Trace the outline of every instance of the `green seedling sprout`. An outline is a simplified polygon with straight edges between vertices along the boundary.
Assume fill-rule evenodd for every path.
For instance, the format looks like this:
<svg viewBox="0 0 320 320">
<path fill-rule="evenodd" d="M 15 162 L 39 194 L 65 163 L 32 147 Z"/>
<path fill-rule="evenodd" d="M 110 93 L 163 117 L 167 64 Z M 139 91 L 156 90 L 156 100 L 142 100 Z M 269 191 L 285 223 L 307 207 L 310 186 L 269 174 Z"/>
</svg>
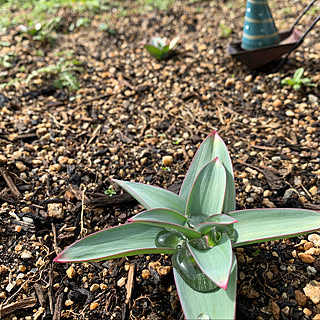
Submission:
<svg viewBox="0 0 320 320">
<path fill-rule="evenodd" d="M 111 259 L 142 254 L 171 254 L 175 281 L 182 308 L 186 319 L 235 319 L 237 275 L 237 260 L 232 248 L 249 244 L 296 236 L 314 231 L 320 228 L 320 213 L 312 210 L 282 208 L 241 210 L 236 212 L 234 175 L 230 158 L 226 146 L 217 133 L 213 132 L 201 144 L 186 175 L 178 195 L 167 190 L 150 185 L 118 180 L 112 180 L 133 196 L 146 210 L 134 216 L 125 224 L 99 231 L 79 240 L 62 251 L 54 260 L 55 262 L 70 263 Z"/>
<path fill-rule="evenodd" d="M 304 68 L 298 68 L 295 72 L 293 78 L 287 78 L 282 80 L 281 83 L 283 85 L 288 85 L 292 87 L 293 87 L 294 90 L 300 90 L 302 85 L 303 86 L 316 87 L 316 84 L 312 83 L 312 79 L 310 78 L 302 78 L 304 72 Z"/>
<path fill-rule="evenodd" d="M 148 44 L 144 44 L 145 49 L 149 52 L 150 55 L 158 59 L 159 60 L 161 60 L 169 58 L 172 54 L 179 40 L 179 37 L 177 37 L 172 40 L 168 43 L 167 43 L 165 39 L 158 37 L 152 37 L 150 43 Z"/>
</svg>

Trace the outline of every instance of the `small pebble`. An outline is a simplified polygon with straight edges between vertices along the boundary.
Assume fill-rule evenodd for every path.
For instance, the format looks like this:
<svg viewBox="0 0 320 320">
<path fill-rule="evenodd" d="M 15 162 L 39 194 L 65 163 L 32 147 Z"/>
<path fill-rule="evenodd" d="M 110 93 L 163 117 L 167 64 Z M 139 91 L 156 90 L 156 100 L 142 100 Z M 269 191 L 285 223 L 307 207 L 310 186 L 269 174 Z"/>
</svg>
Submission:
<svg viewBox="0 0 320 320">
<path fill-rule="evenodd" d="M 299 306 L 304 307 L 307 303 L 307 297 L 299 290 L 295 290 L 295 298 Z"/>
<path fill-rule="evenodd" d="M 282 101 L 280 99 L 276 99 L 273 103 L 273 105 L 275 108 L 279 108 L 282 104 Z"/>
<path fill-rule="evenodd" d="M 320 282 L 313 280 L 304 287 L 303 290 L 305 294 L 314 304 L 318 304 L 320 301 Z"/>
<path fill-rule="evenodd" d="M 70 266 L 66 271 L 66 273 L 68 277 L 69 278 L 71 279 L 75 277 L 76 275 L 76 271 L 74 267 L 72 266 Z"/>
<path fill-rule="evenodd" d="M 171 156 L 164 156 L 162 159 L 162 164 L 165 166 L 171 165 L 173 162 L 173 157 Z"/>
<path fill-rule="evenodd" d="M 142 270 L 142 274 L 141 274 L 143 279 L 148 279 L 150 276 L 150 271 L 146 269 L 144 269 Z"/>
<path fill-rule="evenodd" d="M 311 266 L 308 266 L 307 269 L 307 274 L 311 276 L 317 274 L 317 269 Z"/>
<path fill-rule="evenodd" d="M 311 263 L 315 262 L 315 258 L 312 255 L 304 253 L 298 253 L 299 258 L 305 263 Z"/>
<path fill-rule="evenodd" d="M 28 250 L 24 250 L 21 254 L 20 258 L 21 257 L 23 259 L 28 259 L 32 258 L 32 253 L 29 251 Z"/>
<path fill-rule="evenodd" d="M 281 319 L 280 318 L 280 309 L 276 302 L 272 301 L 271 306 L 271 310 L 273 317 L 277 320 Z"/>
<path fill-rule="evenodd" d="M 94 283 L 96 284 L 92 284 L 90 288 L 90 291 L 93 292 L 94 292 L 100 288 L 99 284 Z"/>
<path fill-rule="evenodd" d="M 307 308 L 304 308 L 303 311 L 304 314 L 309 317 L 312 315 L 312 311 Z"/>
<path fill-rule="evenodd" d="M 90 305 L 90 310 L 92 310 L 96 309 L 99 305 L 99 303 L 97 302 L 92 302 Z"/>
<path fill-rule="evenodd" d="M 48 216 L 54 218 L 59 219 L 63 219 L 64 215 L 63 204 L 61 203 L 49 203 L 48 206 Z"/>
<path fill-rule="evenodd" d="M 27 168 L 25 164 L 24 166 L 24 163 L 20 161 L 19 160 L 16 164 L 17 169 L 21 172 L 25 171 Z"/>
<path fill-rule="evenodd" d="M 65 302 L 65 306 L 68 306 L 66 307 L 70 306 L 74 304 L 74 301 L 73 301 L 69 299 L 68 298 Z"/>
<path fill-rule="evenodd" d="M 225 87 L 228 87 L 234 84 L 235 83 L 235 79 L 233 78 L 228 78 L 225 82 Z"/>
<path fill-rule="evenodd" d="M 7 160 L 6 156 L 5 156 L 2 154 L 0 154 L 0 163 L 3 164 L 7 163 L 8 160 Z"/>
</svg>

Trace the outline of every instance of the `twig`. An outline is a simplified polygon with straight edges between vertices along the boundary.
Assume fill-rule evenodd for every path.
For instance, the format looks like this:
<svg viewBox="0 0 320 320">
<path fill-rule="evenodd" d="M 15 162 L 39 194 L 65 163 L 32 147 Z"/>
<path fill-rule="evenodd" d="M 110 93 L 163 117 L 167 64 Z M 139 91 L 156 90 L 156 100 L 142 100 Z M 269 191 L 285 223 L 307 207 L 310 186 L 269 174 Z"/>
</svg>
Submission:
<svg viewBox="0 0 320 320">
<path fill-rule="evenodd" d="M 57 236 L 56 229 L 54 223 L 51 223 L 53 235 L 53 241 L 54 239 L 53 247 L 57 255 L 61 252 L 61 249 L 58 247 L 57 242 Z"/>
<path fill-rule="evenodd" d="M 86 188 L 84 185 L 84 189 L 82 191 L 82 195 L 81 202 L 82 206 L 81 207 L 81 212 L 80 229 L 80 236 L 81 238 L 85 235 L 86 231 L 84 228 L 84 214 L 85 198 L 85 194 Z"/>
<path fill-rule="evenodd" d="M 126 290 L 127 290 L 126 294 L 126 298 L 125 303 L 128 304 L 129 302 L 129 307 L 130 309 L 130 303 L 131 305 L 130 301 L 133 287 L 134 274 L 135 266 L 134 264 L 131 264 L 129 268 L 127 284 L 126 285 Z"/>
<path fill-rule="evenodd" d="M 7 170 L 2 168 L 0 171 L 0 172 L 7 184 L 15 198 L 19 199 L 20 198 L 22 197 L 21 193 L 19 191 L 13 181 L 8 171 Z"/>
<path fill-rule="evenodd" d="M 0 309 L 0 318 L 4 317 L 6 315 L 16 311 L 20 309 L 22 309 L 34 307 L 37 301 L 36 298 L 32 297 L 28 298 L 26 298 L 22 300 L 15 302 L 5 306 L 1 306 Z"/>
<path fill-rule="evenodd" d="M 65 293 L 60 293 L 57 299 L 55 306 L 55 308 L 52 320 L 60 320 L 61 313 L 63 300 L 64 294 Z"/>
<path fill-rule="evenodd" d="M 48 291 L 49 305 L 51 314 L 54 314 L 53 296 L 52 290 L 53 282 L 53 276 L 52 265 L 50 266 L 49 275 L 48 273 L 49 277 Z"/>
</svg>

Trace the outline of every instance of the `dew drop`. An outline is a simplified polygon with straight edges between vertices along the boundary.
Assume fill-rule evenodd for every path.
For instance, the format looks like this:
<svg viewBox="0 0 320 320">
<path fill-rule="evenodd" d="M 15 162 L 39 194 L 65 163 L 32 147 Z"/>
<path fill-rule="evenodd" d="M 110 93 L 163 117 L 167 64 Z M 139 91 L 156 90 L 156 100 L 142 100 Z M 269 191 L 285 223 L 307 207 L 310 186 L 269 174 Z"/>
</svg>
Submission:
<svg viewBox="0 0 320 320">
<path fill-rule="evenodd" d="M 158 234 L 155 241 L 157 247 L 163 247 L 176 248 L 180 245 L 181 247 L 181 242 L 183 242 L 184 241 L 182 237 L 179 233 L 172 231 L 163 230 L 158 233 Z"/>
<path fill-rule="evenodd" d="M 210 249 L 213 246 L 210 246 L 208 242 L 208 237 L 206 236 L 202 236 L 204 237 L 189 240 L 188 242 L 190 245 L 198 250 L 203 251 Z"/>
<path fill-rule="evenodd" d="M 220 288 L 208 278 L 201 270 L 187 247 L 185 243 L 178 249 L 177 253 L 172 256 L 172 261 L 173 265 L 179 273 L 183 280 L 192 288 L 197 291 L 202 292 L 211 292 Z"/>
<path fill-rule="evenodd" d="M 207 314 L 203 313 L 200 313 L 197 318 L 197 320 L 210 320 L 210 318 Z"/>
</svg>

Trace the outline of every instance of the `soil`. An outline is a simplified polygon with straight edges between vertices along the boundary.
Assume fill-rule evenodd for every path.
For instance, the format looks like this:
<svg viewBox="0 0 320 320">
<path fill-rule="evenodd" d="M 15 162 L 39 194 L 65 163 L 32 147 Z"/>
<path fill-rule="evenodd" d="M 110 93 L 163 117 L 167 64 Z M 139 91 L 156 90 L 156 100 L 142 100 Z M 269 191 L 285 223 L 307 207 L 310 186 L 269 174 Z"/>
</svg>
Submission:
<svg viewBox="0 0 320 320">
<path fill-rule="evenodd" d="M 320 210 L 320 137 L 319 86 L 320 80 L 319 45 L 320 28 L 316 27 L 278 72 L 252 71 L 227 55 L 227 46 L 232 41 L 241 38 L 245 6 L 243 1 L 185 1 L 175 3 L 167 10 L 139 11 L 136 2 L 124 2 L 125 12 L 116 7 L 100 16 L 87 13 L 91 25 L 69 31 L 68 26 L 87 14 L 60 9 L 58 15 L 63 17 L 61 29 L 57 31 L 54 46 L 19 33 L 17 27 L 2 35 L 0 40 L 11 45 L 1 47 L 1 54 L 12 52 L 14 56 L 11 68 L 0 66 L 0 84 L 18 78 L 24 79 L 35 69 L 59 62 L 59 55 L 72 50 L 72 57 L 81 62 L 84 71 L 78 73 L 80 88 L 74 91 L 54 88 L 52 74 L 42 74 L 28 82 L 16 82 L 0 90 L 0 160 L 0 232 L 1 242 L 0 265 L 0 318 L 9 319 L 183 319 L 172 273 L 170 257 L 163 255 L 145 255 L 94 263 L 74 264 L 56 264 L 51 261 L 61 249 L 88 233 L 122 223 L 142 209 L 132 198 L 111 183 L 110 178 L 149 183 L 177 191 L 199 143 L 215 129 L 226 143 L 234 164 L 238 209 L 262 207 L 294 207 Z M 318 244 L 306 235 L 297 238 L 268 242 L 236 249 L 239 265 L 237 311 L 237 319 L 320 319 L 320 301 L 306 297 L 304 288 L 319 279 L 320 261 L 316 251 L 312 255 L 304 252 Z M 169 60 L 159 61 L 149 56 L 141 44 L 155 34 L 170 39 L 178 35 L 182 38 L 174 55 Z M 289 28 L 307 3 L 269 1 L 279 30 Z M 311 78 L 316 87 L 303 87 L 299 90 L 281 86 L 281 79 L 292 75 L 299 66 L 305 69 L 304 77 Z M 299 24 L 298 29 L 304 31 L 316 16 L 308 13 Z M 99 25 L 107 20 L 110 29 L 102 31 Z M 223 32 L 226 26 L 232 30 L 229 36 Z"/>
</svg>

